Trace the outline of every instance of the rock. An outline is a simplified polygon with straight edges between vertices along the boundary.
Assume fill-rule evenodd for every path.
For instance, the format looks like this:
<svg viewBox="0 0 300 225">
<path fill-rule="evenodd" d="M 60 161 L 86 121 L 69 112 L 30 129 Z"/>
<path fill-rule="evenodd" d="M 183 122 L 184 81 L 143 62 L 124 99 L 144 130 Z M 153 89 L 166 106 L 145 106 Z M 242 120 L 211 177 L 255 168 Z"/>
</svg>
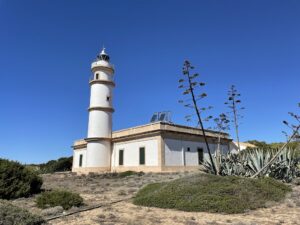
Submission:
<svg viewBox="0 0 300 225">
<path fill-rule="evenodd" d="M 127 195 L 127 194 L 124 190 L 120 190 L 119 192 L 118 190 L 118 195 L 125 196 L 123 195 Z"/>
<path fill-rule="evenodd" d="M 300 185 L 300 177 L 296 177 L 298 178 L 294 178 L 292 182 L 292 183 L 296 185 Z"/>
<path fill-rule="evenodd" d="M 294 208 L 295 207 L 295 203 L 290 199 L 286 199 L 286 205 L 291 208 Z"/>
<path fill-rule="evenodd" d="M 67 211 L 70 212 L 77 212 L 79 209 L 79 207 L 73 206 Z"/>
<path fill-rule="evenodd" d="M 53 207 L 42 210 L 41 214 L 44 216 L 52 216 L 63 213 L 64 210 L 62 206 L 55 206 L 57 207 Z"/>
</svg>

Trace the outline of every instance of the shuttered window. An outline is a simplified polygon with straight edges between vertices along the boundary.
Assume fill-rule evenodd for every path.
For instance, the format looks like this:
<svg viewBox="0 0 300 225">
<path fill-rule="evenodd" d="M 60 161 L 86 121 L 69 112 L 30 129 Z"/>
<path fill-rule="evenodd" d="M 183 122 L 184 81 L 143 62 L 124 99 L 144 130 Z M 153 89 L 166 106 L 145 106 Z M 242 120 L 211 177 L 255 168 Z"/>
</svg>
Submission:
<svg viewBox="0 0 300 225">
<path fill-rule="evenodd" d="M 119 165 L 123 165 L 124 163 L 124 150 L 119 150 Z"/>
<path fill-rule="evenodd" d="M 139 150 L 139 164 L 141 165 L 145 165 L 145 147 L 140 147 Z"/>
<path fill-rule="evenodd" d="M 79 156 L 79 167 L 82 167 L 83 155 L 81 153 Z"/>
</svg>

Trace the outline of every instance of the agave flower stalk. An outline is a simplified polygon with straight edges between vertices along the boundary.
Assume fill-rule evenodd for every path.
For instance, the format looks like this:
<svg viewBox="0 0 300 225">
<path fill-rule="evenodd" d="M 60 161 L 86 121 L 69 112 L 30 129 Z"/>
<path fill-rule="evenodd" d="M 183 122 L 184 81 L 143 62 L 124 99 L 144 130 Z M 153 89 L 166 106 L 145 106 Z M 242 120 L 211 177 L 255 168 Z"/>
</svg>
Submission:
<svg viewBox="0 0 300 225">
<path fill-rule="evenodd" d="M 199 108 L 197 102 L 197 101 L 206 97 L 208 95 L 205 93 L 203 93 L 198 96 L 196 96 L 195 91 L 195 87 L 200 87 L 205 86 L 205 82 L 196 82 L 195 80 L 199 75 L 198 73 L 192 74 L 191 75 L 191 70 L 195 68 L 190 64 L 190 62 L 186 60 L 184 63 L 183 68 L 183 75 L 187 78 L 178 80 L 180 84 L 179 88 L 185 88 L 183 95 L 187 95 L 189 94 L 191 95 L 191 99 L 190 99 L 192 103 L 185 104 L 184 100 L 180 100 L 179 102 L 184 104 L 185 107 L 191 108 L 195 110 L 198 122 L 202 131 L 203 139 L 204 137 L 206 147 L 208 151 L 209 156 L 212 166 L 215 175 L 216 174 L 217 176 L 217 171 L 215 165 L 208 142 L 208 138 L 207 138 L 203 123 L 201 116 L 201 111 L 203 111 L 207 109 L 205 108 Z M 185 87 L 184 83 L 186 81 L 187 85 Z M 190 119 L 190 115 L 188 118 Z"/>
<path fill-rule="evenodd" d="M 240 149 L 239 132 L 239 119 L 242 118 L 242 117 L 239 112 L 241 110 L 245 109 L 244 107 L 240 107 L 240 109 L 238 106 L 241 102 L 240 98 L 241 94 L 237 92 L 235 85 L 232 85 L 229 90 L 228 93 L 228 101 L 224 103 L 229 106 L 230 112 L 231 113 L 233 118 L 232 121 L 234 124 L 236 135 L 237 142 L 238 146 L 238 151 L 242 150 Z"/>
</svg>

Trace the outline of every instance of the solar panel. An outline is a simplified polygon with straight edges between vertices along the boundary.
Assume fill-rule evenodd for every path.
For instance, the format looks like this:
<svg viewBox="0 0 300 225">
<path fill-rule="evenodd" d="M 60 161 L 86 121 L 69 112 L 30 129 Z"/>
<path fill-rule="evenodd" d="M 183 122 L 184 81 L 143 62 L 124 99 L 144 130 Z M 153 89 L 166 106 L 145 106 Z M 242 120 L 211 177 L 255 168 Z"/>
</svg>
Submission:
<svg viewBox="0 0 300 225">
<path fill-rule="evenodd" d="M 170 112 L 169 111 L 165 111 L 163 112 L 157 112 L 152 115 L 150 122 L 152 123 L 160 121 L 167 122 L 171 122 L 170 116 Z"/>
<path fill-rule="evenodd" d="M 166 113 L 165 112 L 161 112 L 159 116 L 159 121 L 165 121 L 166 119 Z"/>
<path fill-rule="evenodd" d="M 157 121 L 158 119 L 158 114 L 156 113 L 154 114 L 153 115 L 150 121 L 152 123 Z"/>
</svg>

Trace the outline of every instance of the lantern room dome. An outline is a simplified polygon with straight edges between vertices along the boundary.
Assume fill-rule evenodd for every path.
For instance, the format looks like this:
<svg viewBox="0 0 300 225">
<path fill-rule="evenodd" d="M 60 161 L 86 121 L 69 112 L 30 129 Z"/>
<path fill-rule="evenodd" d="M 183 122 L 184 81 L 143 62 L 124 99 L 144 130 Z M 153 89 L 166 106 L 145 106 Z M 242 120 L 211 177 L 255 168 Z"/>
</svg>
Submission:
<svg viewBox="0 0 300 225">
<path fill-rule="evenodd" d="M 97 60 L 101 60 L 104 61 L 109 62 L 110 58 L 108 54 L 105 52 L 105 48 L 104 47 L 98 56 L 97 55 Z"/>
</svg>

